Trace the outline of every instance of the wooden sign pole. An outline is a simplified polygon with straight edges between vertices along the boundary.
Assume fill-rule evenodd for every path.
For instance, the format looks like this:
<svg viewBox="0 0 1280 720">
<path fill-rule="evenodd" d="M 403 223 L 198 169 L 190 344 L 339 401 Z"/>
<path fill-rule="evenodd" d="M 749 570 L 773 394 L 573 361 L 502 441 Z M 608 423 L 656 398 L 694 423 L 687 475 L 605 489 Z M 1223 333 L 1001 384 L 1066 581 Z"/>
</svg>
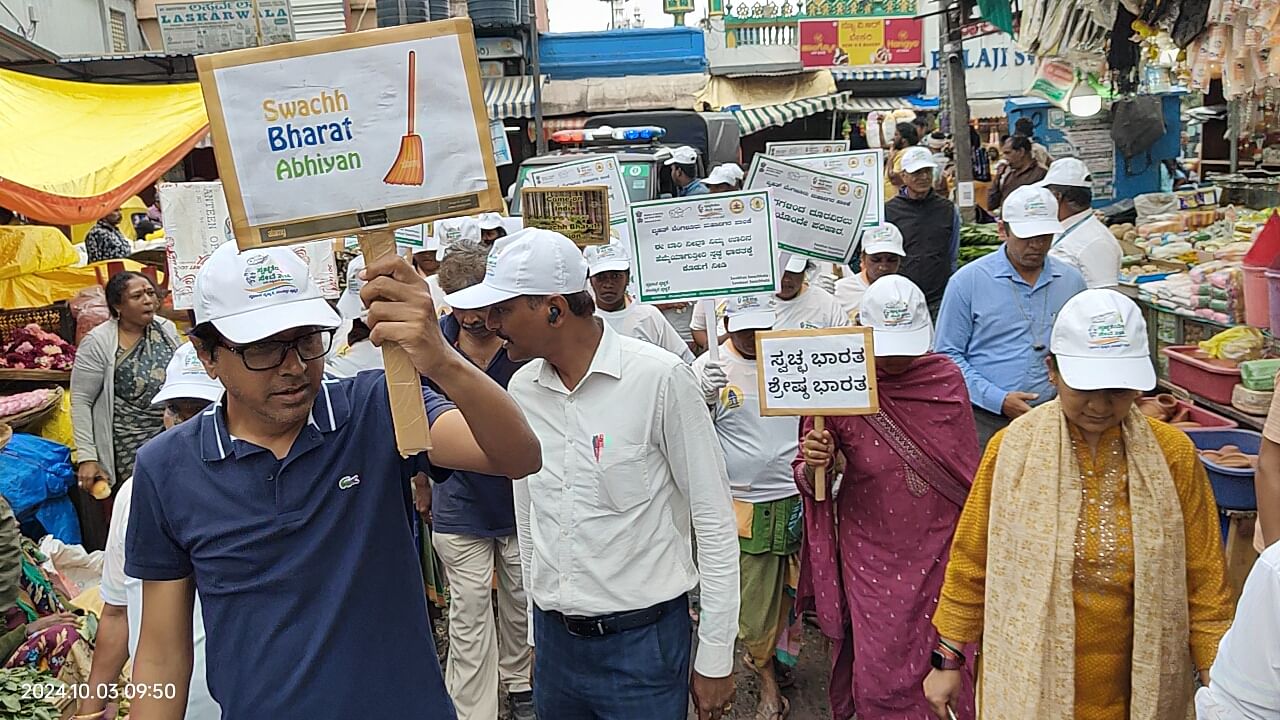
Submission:
<svg viewBox="0 0 1280 720">
<path fill-rule="evenodd" d="M 396 436 L 397 447 L 402 456 L 409 457 L 432 448 L 428 422 L 422 393 L 421 378 L 407 352 L 400 345 L 386 344 L 382 348 L 386 379 Z M 384 255 L 396 253 L 394 232 L 388 228 L 357 234 L 361 251 L 367 263 L 371 263 Z"/>
<path fill-rule="evenodd" d="M 814 490 L 815 500 L 821 502 L 826 500 L 826 466 L 815 469 L 815 477 Z M 814 429 L 820 434 L 825 431 L 825 418 L 817 415 L 814 419 Z"/>
</svg>

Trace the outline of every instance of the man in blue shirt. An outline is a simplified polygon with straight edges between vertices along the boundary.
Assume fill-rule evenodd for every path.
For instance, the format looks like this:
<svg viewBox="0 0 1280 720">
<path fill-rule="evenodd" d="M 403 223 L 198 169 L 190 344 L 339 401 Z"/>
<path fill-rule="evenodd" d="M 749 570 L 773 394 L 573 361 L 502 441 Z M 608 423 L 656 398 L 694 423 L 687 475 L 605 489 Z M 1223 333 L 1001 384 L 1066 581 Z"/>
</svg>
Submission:
<svg viewBox="0 0 1280 720">
<path fill-rule="evenodd" d="M 998 230 L 1003 243 L 1000 249 L 960 269 L 947 285 L 937 325 L 936 350 L 950 356 L 964 373 L 983 448 L 993 434 L 1033 407 L 1056 397 L 1046 366 L 1050 336 L 1057 313 L 1068 300 L 1087 286 L 1076 269 L 1048 256 L 1055 234 L 1062 231 L 1054 196 L 1045 188 L 1026 186 L 1013 191 L 1005 201 Z"/>
<path fill-rule="evenodd" d="M 226 720 L 313 718 L 455 718 L 436 658 L 412 528 L 409 477 L 432 466 L 520 477 L 540 469 L 540 446 L 518 409 L 503 389 L 450 348 L 441 334 L 428 289 L 405 262 L 391 254 L 367 265 L 363 292 L 374 344 L 400 344 L 419 372 L 456 400 L 457 408 L 430 388 L 423 391 L 434 447 L 430 454 L 403 459 L 398 454 L 384 375 L 375 369 L 341 381 L 323 379 L 324 358 L 340 320 L 320 295 L 302 261 L 287 247 L 238 253 L 230 242 L 212 254 L 196 278 L 194 343 L 207 372 L 226 386 L 224 399 L 197 418 L 159 436 L 138 451 L 125 573 L 144 581 L 142 629 L 133 678 L 137 688 L 150 688 L 132 706 L 134 720 L 182 720 L 191 673 L 193 597 L 199 588 L 207 634 L 208 685 Z"/>
<path fill-rule="evenodd" d="M 684 197 L 711 193 L 709 189 L 701 180 L 696 177 L 698 156 L 696 150 L 686 145 L 673 150 L 671 158 L 666 159 L 665 164 L 671 168 L 671 177 L 676 189 L 676 197 Z"/>
<path fill-rule="evenodd" d="M 535 720 L 531 686 L 532 650 L 528 642 L 527 597 L 524 590 L 511 479 L 457 470 L 447 482 L 437 483 L 432 490 L 433 547 L 444 565 L 450 592 L 448 615 L 449 651 L 444 678 L 461 720 L 493 720 L 499 716 L 499 680 L 508 694 L 511 720 Z M 445 339 L 463 356 L 505 389 L 513 374 L 524 364 L 509 359 L 502 339 L 486 326 L 487 310 L 454 309 L 440 321 Z M 442 291 L 452 294 L 482 282 L 488 253 L 483 247 L 457 246 L 442 260 L 438 276 Z M 496 614 L 493 600 L 495 570 L 497 578 Z"/>
</svg>

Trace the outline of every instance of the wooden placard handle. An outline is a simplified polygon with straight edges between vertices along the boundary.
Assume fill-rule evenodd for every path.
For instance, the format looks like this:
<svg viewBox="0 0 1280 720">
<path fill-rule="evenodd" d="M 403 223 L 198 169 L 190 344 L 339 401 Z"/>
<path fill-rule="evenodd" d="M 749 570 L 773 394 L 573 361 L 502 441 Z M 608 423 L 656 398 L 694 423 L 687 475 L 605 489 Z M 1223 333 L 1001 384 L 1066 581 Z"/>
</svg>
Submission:
<svg viewBox="0 0 1280 720">
<path fill-rule="evenodd" d="M 814 490 L 815 500 L 820 502 L 826 500 L 826 466 L 816 468 L 814 475 L 815 479 L 814 486 Z M 814 428 L 820 435 L 825 429 L 825 418 L 817 415 L 814 419 Z"/>
<path fill-rule="evenodd" d="M 382 350 L 387 384 L 398 451 L 404 457 L 409 457 L 432 448 L 420 376 L 407 352 L 397 344 L 384 344 Z M 358 234 L 359 245 L 367 263 L 371 263 L 384 255 L 396 253 L 394 233 L 391 229 L 382 229 Z"/>
</svg>

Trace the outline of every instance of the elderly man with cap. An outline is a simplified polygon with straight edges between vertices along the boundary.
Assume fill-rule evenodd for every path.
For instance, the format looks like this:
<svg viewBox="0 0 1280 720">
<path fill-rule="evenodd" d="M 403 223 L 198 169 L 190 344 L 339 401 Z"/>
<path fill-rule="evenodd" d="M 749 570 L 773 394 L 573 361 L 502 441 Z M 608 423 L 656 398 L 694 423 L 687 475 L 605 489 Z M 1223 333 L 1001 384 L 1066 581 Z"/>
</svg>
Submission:
<svg viewBox="0 0 1280 720">
<path fill-rule="evenodd" d="M 676 197 L 684 197 L 705 194 L 710 192 L 707 186 L 696 176 L 698 157 L 697 151 L 687 146 L 682 146 L 672 150 L 672 156 L 666 160 L 664 164 L 670 167 L 671 177 L 676 189 Z"/>
<path fill-rule="evenodd" d="M 596 305 L 596 314 L 622 336 L 635 338 L 655 345 L 675 354 L 687 363 L 693 363 L 694 357 L 692 352 L 660 310 L 654 306 L 632 302 L 628 295 L 630 283 L 630 264 L 626 248 L 619 244 L 589 246 L 583 251 L 588 263 L 590 282 Z"/>
<path fill-rule="evenodd" d="M 447 297 L 454 308 L 488 308 L 488 325 L 506 340 L 510 358 L 531 361 L 511 378 L 509 389 L 543 443 L 543 467 L 514 484 L 517 523 L 535 648 L 534 696 L 538 717 L 559 720 L 599 718 L 685 719 L 690 694 L 701 718 L 721 718 L 733 696 L 733 655 L 739 596 L 734 520 L 723 457 L 692 369 L 675 356 L 639 340 L 622 336 L 594 315 L 586 261 L 570 239 L 548 230 L 527 228 L 496 243 L 483 283 Z M 687 593 L 700 584 L 702 608 L 697 656 L 690 681 L 691 632 Z M 690 545 L 690 527 L 697 541 L 698 561 L 695 566 Z"/>
<path fill-rule="evenodd" d="M 478 222 L 481 244 L 487 247 L 491 247 L 498 239 L 507 235 L 507 232 L 503 223 L 503 217 L 497 213 L 489 212 L 478 215 Z"/>
<path fill-rule="evenodd" d="M 340 380 L 325 380 L 323 360 L 339 321 L 311 280 L 305 264 L 287 247 L 239 252 L 232 242 L 216 250 L 196 275 L 192 340 L 208 374 L 224 383 L 226 394 L 216 406 L 142 447 L 137 458 L 125 571 L 142 581 L 145 610 L 133 679 L 139 686 L 172 688 L 169 692 L 136 698 L 132 714 L 139 720 L 179 720 L 185 711 L 192 669 L 192 615 L 195 590 L 199 586 L 206 625 L 209 687 L 226 720 L 301 717 L 456 717 L 438 665 L 411 523 L 410 476 L 444 467 L 509 477 L 529 475 L 541 467 L 539 443 L 519 409 L 499 385 L 446 344 L 428 290 L 406 262 L 391 254 L 367 265 L 361 297 L 368 304 L 372 342 L 399 344 L 420 374 L 453 399 L 452 403 L 428 386 L 421 391 L 434 443 L 430 455 L 400 456 L 384 374 L 375 371 Z"/>
<path fill-rule="evenodd" d="M 778 293 L 770 300 L 777 319 L 776 329 L 810 329 L 850 326 L 849 316 L 830 292 L 807 281 L 807 275 L 814 265 L 805 256 L 791 255 L 785 262 Z M 708 347 L 708 337 L 705 313 L 696 311 L 690 322 L 690 327 L 696 343 L 702 347 Z M 725 337 L 718 337 L 717 342 L 722 343 Z"/>
<path fill-rule="evenodd" d="M 984 446 L 994 433 L 1038 405 L 1054 399 L 1056 393 L 1044 361 L 1048 354 L 1049 336 L 1059 309 L 1072 297 L 1086 288 L 1080 272 L 1048 255 L 1054 235 L 1062 231 L 1056 200 L 1047 189 L 1026 185 L 1007 197 L 999 226 L 1001 249 L 963 267 L 953 278 L 946 291 L 937 327 L 937 350 L 950 356 L 963 371 L 977 422 L 980 445 Z"/>
<path fill-rule="evenodd" d="M 859 272 L 847 275 L 836 282 L 834 296 L 849 317 L 852 324 L 858 324 L 857 317 L 862 298 L 867 288 L 881 277 L 898 273 L 905 254 L 903 236 L 894 224 L 886 222 L 875 227 L 863 230 L 861 237 L 861 268 Z"/>
<path fill-rule="evenodd" d="M 917 146 L 905 149 L 901 155 L 903 188 L 899 193 L 887 201 L 885 208 L 885 220 L 897 227 L 903 237 L 905 254 L 898 272 L 911 280 L 924 292 L 932 315 L 935 319 L 949 279 L 956 268 L 959 249 L 961 220 L 955 205 L 935 190 L 934 175 L 937 165 L 931 153 L 925 148 Z"/>
<path fill-rule="evenodd" d="M 106 718 L 114 718 L 115 701 L 110 693 L 129 658 L 136 655 L 142 620 L 142 581 L 125 574 L 126 543 L 133 492 L 133 481 L 126 481 L 115 489 L 112 519 L 104 555 L 100 593 L 104 603 L 99 622 L 88 686 L 94 695 L 81 700 L 78 710 L 79 717 L 95 717 L 104 713 Z M 177 349 L 167 367 L 165 383 L 151 401 L 151 405 L 164 407 L 164 424 L 166 431 L 190 419 L 221 398 L 223 391 L 222 383 L 208 376 L 193 346 L 188 342 Z M 192 619 L 192 662 L 191 683 L 185 710 L 185 720 L 218 720 L 222 714 L 209 692 L 206 677 L 205 646 L 206 637 L 200 602 L 197 596 Z"/>
<path fill-rule="evenodd" d="M 1051 191 L 1058 201 L 1058 215 L 1064 229 L 1055 238 L 1049 255 L 1077 269 L 1082 274 L 1089 289 L 1117 286 L 1123 253 L 1117 239 L 1095 215 L 1092 208 L 1092 184 L 1089 168 L 1078 158 L 1061 158 L 1052 162 L 1044 179 L 1038 185 Z"/>
<path fill-rule="evenodd" d="M 776 669 L 795 668 L 800 634 L 793 622 L 792 602 L 795 596 L 801 535 L 800 499 L 790 466 L 797 453 L 797 423 L 795 417 L 761 417 L 756 352 L 756 332 L 774 329 L 775 316 L 768 296 L 751 295 L 731 298 L 725 307 L 729 339 L 720 346 L 720 363 L 712 362 L 706 353 L 693 363 L 723 451 L 738 521 L 741 598 L 738 632 L 747 653 L 748 665 L 760 677 L 760 695 L 755 717 L 773 719 L 789 715 L 789 701 L 781 695 Z"/>
</svg>

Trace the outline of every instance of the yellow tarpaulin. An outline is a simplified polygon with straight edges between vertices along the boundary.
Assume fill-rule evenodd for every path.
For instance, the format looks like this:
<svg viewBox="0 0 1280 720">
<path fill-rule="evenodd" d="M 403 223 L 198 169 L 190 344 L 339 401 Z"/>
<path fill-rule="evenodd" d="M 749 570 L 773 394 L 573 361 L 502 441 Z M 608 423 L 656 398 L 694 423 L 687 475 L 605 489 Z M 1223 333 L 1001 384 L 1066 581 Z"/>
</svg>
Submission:
<svg viewBox="0 0 1280 720">
<path fill-rule="evenodd" d="M 732 78 L 713 75 L 697 99 L 701 106 L 714 110 L 737 106 L 742 110 L 830 95 L 836 93 L 836 84 L 829 69 L 781 76 L 753 76 Z"/>
<path fill-rule="evenodd" d="M 205 135 L 208 123 L 199 84 L 145 85 L 93 84 L 50 79 L 0 69 L 0 199 L 0 205 L 40 221 L 63 225 L 96 221 L 151 184 L 174 165 Z"/>
<path fill-rule="evenodd" d="M 44 306 L 63 300 L 69 300 L 82 290 L 99 284 L 98 274 L 94 265 L 83 267 L 70 267 L 28 274 L 0 281 L 0 309 L 7 309 Z M 142 270 L 142 265 L 130 260 L 114 260 L 122 265 L 123 269 L 138 272 Z"/>
</svg>

